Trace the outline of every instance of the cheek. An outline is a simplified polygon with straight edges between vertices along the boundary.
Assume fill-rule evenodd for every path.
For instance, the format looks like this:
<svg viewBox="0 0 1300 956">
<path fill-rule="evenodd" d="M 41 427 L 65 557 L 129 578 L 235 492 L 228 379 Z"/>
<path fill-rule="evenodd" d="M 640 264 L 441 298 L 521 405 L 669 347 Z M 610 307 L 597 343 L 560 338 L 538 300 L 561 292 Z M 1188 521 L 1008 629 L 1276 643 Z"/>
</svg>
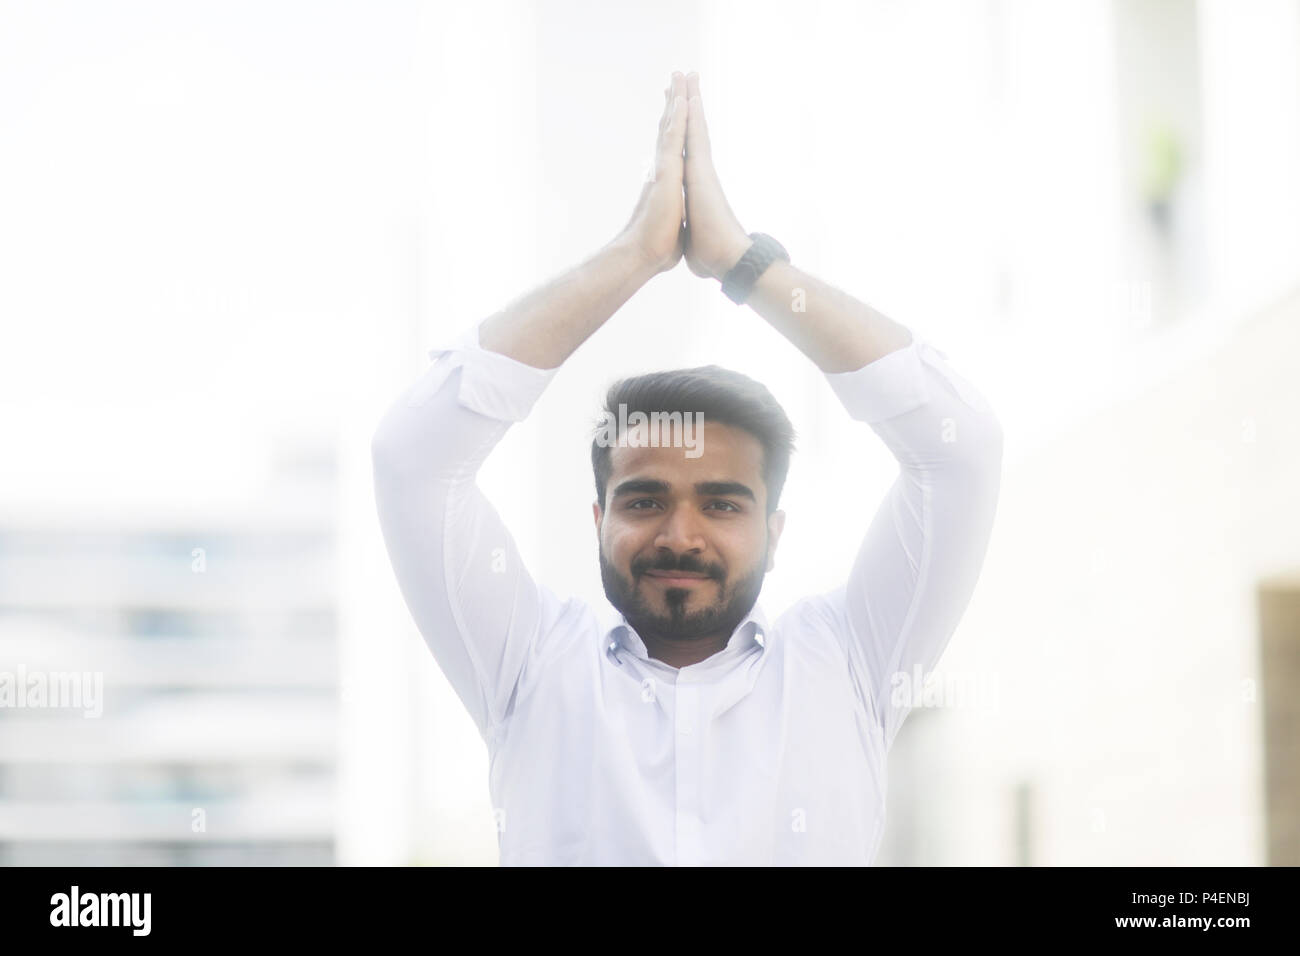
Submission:
<svg viewBox="0 0 1300 956">
<path fill-rule="evenodd" d="M 752 567 L 755 562 L 763 559 L 766 540 L 766 528 L 762 525 L 748 525 L 742 526 L 738 524 L 715 537 L 716 546 L 730 569 L 746 569 Z"/>
<path fill-rule="evenodd" d="M 643 547 L 646 539 L 651 537 L 634 526 L 607 519 L 603 529 L 603 543 L 607 555 L 612 559 L 631 555 Z"/>
</svg>

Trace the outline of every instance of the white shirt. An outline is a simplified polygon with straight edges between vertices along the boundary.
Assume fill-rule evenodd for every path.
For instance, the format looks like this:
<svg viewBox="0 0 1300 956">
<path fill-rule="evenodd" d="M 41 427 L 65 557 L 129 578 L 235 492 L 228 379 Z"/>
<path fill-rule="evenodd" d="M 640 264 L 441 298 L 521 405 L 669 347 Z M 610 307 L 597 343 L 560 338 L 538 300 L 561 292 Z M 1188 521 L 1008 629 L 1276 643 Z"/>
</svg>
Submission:
<svg viewBox="0 0 1300 956">
<path fill-rule="evenodd" d="M 479 346 L 477 324 L 454 344 L 429 352 L 435 363 L 386 411 L 372 442 L 380 525 L 402 594 L 424 639 L 486 741 L 502 865 L 870 865 L 878 849 L 885 820 L 886 755 L 913 701 L 893 678 L 932 671 L 969 601 L 987 548 L 1001 479 L 1001 424 L 980 394 L 948 365 L 945 355 L 919 339 L 853 372 L 825 375 L 851 417 L 868 425 L 896 457 L 901 470 L 865 532 L 852 570 L 834 589 L 802 598 L 770 624 L 759 600 L 720 653 L 679 670 L 648 657 L 644 642 L 611 605 L 557 596 L 525 568 L 511 536 L 474 481 L 478 469 L 512 423 L 523 420 L 558 369 L 540 370 Z M 866 440 L 866 431 L 851 430 L 844 440 Z"/>
</svg>

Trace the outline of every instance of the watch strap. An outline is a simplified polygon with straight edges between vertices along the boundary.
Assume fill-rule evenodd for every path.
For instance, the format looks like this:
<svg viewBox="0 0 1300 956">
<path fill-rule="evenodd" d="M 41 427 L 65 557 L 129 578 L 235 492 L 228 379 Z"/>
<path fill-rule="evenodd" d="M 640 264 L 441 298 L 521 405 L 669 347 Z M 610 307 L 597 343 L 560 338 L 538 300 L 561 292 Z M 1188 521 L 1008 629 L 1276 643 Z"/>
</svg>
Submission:
<svg viewBox="0 0 1300 956">
<path fill-rule="evenodd" d="M 741 304 L 747 299 L 758 279 L 774 260 L 779 259 L 789 262 L 790 258 L 784 247 L 774 238 L 765 234 L 756 232 L 748 234 L 753 242 L 740 259 L 725 275 L 722 280 L 722 290 L 735 304 Z"/>
</svg>

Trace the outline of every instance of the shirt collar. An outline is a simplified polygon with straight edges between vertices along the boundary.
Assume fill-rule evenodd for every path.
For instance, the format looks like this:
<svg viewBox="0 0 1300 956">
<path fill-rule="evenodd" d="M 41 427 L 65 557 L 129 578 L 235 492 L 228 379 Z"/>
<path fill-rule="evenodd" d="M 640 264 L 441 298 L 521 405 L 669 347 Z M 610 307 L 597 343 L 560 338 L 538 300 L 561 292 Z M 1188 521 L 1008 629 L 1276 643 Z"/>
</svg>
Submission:
<svg viewBox="0 0 1300 956">
<path fill-rule="evenodd" d="M 624 615 L 605 600 L 602 604 L 601 622 L 602 643 L 608 653 L 621 647 L 630 651 L 642 659 L 649 659 L 648 651 L 640 637 L 630 625 Z M 767 617 L 760 602 L 756 601 L 748 613 L 735 628 L 726 646 L 725 651 L 743 650 L 753 646 L 766 647 L 770 630 Z"/>
</svg>

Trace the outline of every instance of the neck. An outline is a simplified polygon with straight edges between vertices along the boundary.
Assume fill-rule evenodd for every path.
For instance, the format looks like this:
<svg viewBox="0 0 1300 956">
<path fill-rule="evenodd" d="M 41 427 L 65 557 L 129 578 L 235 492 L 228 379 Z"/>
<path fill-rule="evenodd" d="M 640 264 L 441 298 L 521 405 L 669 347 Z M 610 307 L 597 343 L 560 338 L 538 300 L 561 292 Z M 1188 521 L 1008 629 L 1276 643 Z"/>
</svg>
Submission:
<svg viewBox="0 0 1300 956">
<path fill-rule="evenodd" d="M 702 638 L 685 640 L 654 634 L 640 634 L 649 656 L 670 666 L 679 669 L 702 661 L 725 649 L 732 632 L 718 632 Z"/>
</svg>

